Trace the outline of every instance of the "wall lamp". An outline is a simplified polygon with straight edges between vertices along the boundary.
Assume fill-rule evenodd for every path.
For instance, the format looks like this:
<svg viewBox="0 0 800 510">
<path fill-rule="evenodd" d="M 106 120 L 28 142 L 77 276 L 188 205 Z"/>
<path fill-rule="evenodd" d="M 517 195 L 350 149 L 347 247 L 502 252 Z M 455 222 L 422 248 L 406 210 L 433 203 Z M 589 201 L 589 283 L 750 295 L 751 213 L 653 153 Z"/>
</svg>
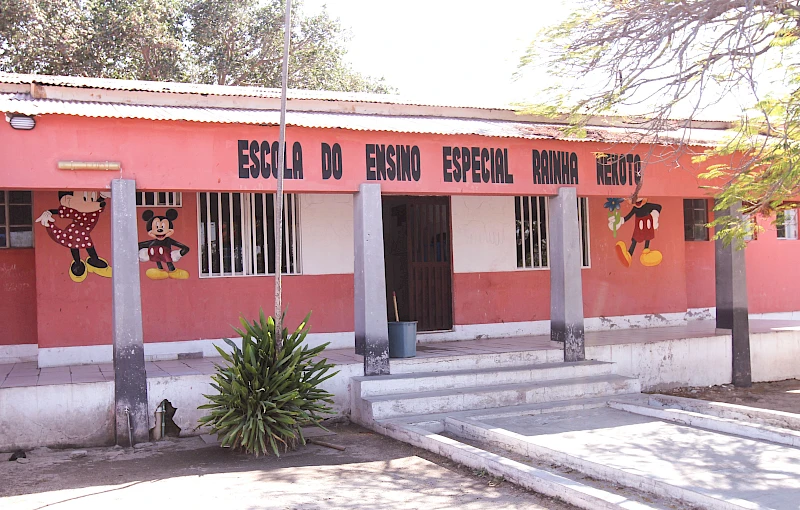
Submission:
<svg viewBox="0 0 800 510">
<path fill-rule="evenodd" d="M 36 124 L 34 117 L 32 116 L 13 114 L 6 114 L 6 119 L 10 124 L 12 128 L 19 130 L 30 130 L 34 128 Z"/>
</svg>

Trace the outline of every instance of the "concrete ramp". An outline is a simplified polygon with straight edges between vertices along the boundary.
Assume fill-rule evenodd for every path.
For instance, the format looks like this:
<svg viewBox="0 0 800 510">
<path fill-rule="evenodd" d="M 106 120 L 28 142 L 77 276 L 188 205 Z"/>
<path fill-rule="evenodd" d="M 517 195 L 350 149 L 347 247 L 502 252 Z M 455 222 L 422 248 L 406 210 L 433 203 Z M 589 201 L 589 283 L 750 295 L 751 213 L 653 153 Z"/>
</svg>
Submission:
<svg viewBox="0 0 800 510">
<path fill-rule="evenodd" d="M 726 412 L 747 413 L 747 408 L 740 406 L 721 413 L 716 404 L 690 400 L 657 400 L 644 394 L 607 400 L 591 399 L 547 403 L 527 408 L 504 408 L 451 414 L 413 423 L 414 419 L 386 420 L 381 423 L 389 435 L 400 437 L 474 467 L 479 466 L 528 487 L 565 500 L 583 508 L 679 508 L 800 510 L 800 449 L 784 442 L 773 442 L 756 437 L 765 430 L 791 442 L 799 431 L 775 426 L 777 414 L 779 423 L 792 422 L 785 414 L 753 409 L 750 422 L 717 416 Z M 646 415 L 651 409 L 664 411 L 665 401 L 673 407 L 667 411 L 677 412 L 678 419 L 662 419 Z M 686 418 L 678 404 L 692 409 L 691 414 L 708 428 L 680 423 Z M 543 485 L 545 474 L 562 478 Z M 733 425 L 737 433 L 724 433 L 714 428 L 730 429 Z M 619 406 L 626 406 L 637 412 L 622 410 Z M 541 479 L 535 483 L 537 469 Z"/>
</svg>

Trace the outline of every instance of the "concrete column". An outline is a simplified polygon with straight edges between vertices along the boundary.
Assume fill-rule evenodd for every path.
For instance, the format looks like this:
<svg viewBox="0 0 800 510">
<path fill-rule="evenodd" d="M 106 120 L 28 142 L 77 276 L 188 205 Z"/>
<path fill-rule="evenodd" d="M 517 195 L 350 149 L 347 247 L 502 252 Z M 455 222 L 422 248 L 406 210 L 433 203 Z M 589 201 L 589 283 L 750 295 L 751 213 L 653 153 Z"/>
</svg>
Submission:
<svg viewBox="0 0 800 510">
<path fill-rule="evenodd" d="M 551 305 L 550 309 L 551 331 L 551 340 L 564 343 L 564 361 L 581 361 L 585 359 L 585 341 L 582 290 L 581 259 L 577 193 L 575 187 L 561 187 L 558 191 L 558 195 L 549 199 L 549 239 L 551 290 Z"/>
<path fill-rule="evenodd" d="M 144 359 L 141 298 L 137 242 L 138 242 L 135 180 L 115 178 L 112 182 L 111 217 L 113 312 L 113 347 L 115 383 L 116 444 L 126 446 L 149 440 L 147 389 Z"/>
<path fill-rule="evenodd" d="M 364 376 L 388 375 L 390 371 L 389 363 L 388 334 L 384 247 L 381 192 L 379 184 L 362 183 L 354 200 L 354 248 L 355 262 L 354 269 L 355 291 L 355 343 L 356 353 L 364 356 Z"/>
<path fill-rule="evenodd" d="M 717 329 L 730 329 L 732 333 L 732 383 L 738 387 L 747 387 L 752 386 L 750 350 L 745 250 L 736 248 L 735 243 L 725 246 L 722 240 L 715 240 L 715 247 L 716 309 Z M 741 203 L 737 203 L 727 210 L 716 211 L 717 217 L 735 215 L 739 214 Z"/>
</svg>

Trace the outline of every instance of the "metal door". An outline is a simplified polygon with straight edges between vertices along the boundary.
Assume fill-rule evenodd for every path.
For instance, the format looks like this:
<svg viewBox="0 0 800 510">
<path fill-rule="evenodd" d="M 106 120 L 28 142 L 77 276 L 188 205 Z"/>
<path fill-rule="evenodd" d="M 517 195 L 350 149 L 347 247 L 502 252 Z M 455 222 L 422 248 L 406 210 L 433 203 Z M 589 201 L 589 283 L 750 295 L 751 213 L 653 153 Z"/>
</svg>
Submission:
<svg viewBox="0 0 800 510">
<path fill-rule="evenodd" d="M 449 197 L 409 197 L 408 208 L 408 225 L 409 309 L 411 320 L 418 321 L 417 331 L 451 330 L 453 325 L 451 260 L 450 211 Z"/>
</svg>

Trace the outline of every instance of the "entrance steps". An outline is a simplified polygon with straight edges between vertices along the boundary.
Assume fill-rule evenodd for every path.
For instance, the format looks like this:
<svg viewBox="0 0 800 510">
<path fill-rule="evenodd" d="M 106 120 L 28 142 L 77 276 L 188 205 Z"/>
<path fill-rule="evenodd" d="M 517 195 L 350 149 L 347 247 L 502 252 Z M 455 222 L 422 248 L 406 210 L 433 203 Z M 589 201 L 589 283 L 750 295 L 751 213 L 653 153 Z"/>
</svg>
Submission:
<svg viewBox="0 0 800 510">
<path fill-rule="evenodd" d="M 585 361 L 570 363 L 544 363 L 496 368 L 408 373 L 387 376 L 355 377 L 351 379 L 352 405 L 351 419 L 368 426 L 374 421 L 407 416 L 486 409 L 590 397 L 612 396 L 639 393 L 640 385 L 637 379 L 616 375 L 615 364 L 595 361 Z"/>
<path fill-rule="evenodd" d="M 451 459 L 459 463 L 585 509 L 728 510 L 757 509 L 800 510 L 800 415 L 661 395 L 641 395 L 638 380 L 617 375 L 614 364 L 588 361 L 577 363 L 540 363 L 471 369 L 413 372 L 380 377 L 355 377 L 351 383 L 352 419 L 378 432 Z"/>
</svg>

